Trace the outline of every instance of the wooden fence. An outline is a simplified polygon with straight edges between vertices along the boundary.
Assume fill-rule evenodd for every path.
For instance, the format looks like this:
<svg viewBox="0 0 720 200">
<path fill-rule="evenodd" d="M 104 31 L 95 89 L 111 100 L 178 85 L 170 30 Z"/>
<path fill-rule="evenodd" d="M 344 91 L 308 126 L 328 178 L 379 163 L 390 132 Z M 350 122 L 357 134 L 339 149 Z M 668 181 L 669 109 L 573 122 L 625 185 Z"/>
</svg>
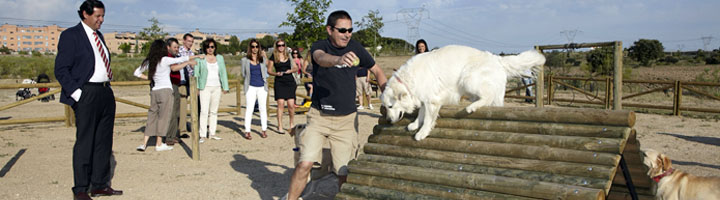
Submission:
<svg viewBox="0 0 720 200">
<path fill-rule="evenodd" d="M 638 88 L 633 86 L 640 84 L 658 85 L 660 87 L 651 88 L 620 97 L 622 98 L 621 105 L 626 107 L 656 109 L 672 111 L 673 115 L 680 115 L 682 111 L 689 111 L 711 113 L 720 113 L 720 109 L 718 109 L 714 106 L 706 107 L 699 107 L 683 106 L 684 93 L 689 93 L 704 98 L 720 101 L 720 97 L 703 91 L 696 87 L 711 87 L 716 90 L 720 90 L 720 83 L 701 82 L 679 81 L 635 80 L 622 80 L 626 88 Z M 610 109 L 613 101 L 613 86 L 614 80 L 610 77 L 569 77 L 548 75 L 545 79 L 547 80 L 547 89 L 544 91 L 537 90 L 536 94 L 544 99 L 548 105 L 560 105 L 556 102 L 562 102 L 586 104 L 601 105 L 606 109 Z M 672 91 L 672 105 L 632 103 L 626 100 L 658 92 L 664 92 L 667 91 Z M 583 99 L 556 98 L 556 92 L 558 87 L 568 88 L 572 92 L 577 92 L 589 98 Z M 508 94 L 537 84 L 530 84 L 530 85 L 513 88 L 506 91 L 506 98 L 525 99 L 533 99 L 537 97 L 530 97 L 513 95 Z M 584 86 L 589 84 L 596 85 L 593 90 L 568 83 L 565 81 L 573 81 L 584 82 Z"/>
</svg>

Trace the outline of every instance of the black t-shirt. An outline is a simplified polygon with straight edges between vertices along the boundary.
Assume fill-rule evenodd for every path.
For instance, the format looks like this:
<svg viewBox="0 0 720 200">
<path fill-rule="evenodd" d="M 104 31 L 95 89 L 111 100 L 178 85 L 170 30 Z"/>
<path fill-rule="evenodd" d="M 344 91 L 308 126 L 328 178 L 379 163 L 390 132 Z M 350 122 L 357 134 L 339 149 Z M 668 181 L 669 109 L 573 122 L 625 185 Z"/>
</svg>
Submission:
<svg viewBox="0 0 720 200">
<path fill-rule="evenodd" d="M 312 63 L 314 67 L 312 72 L 314 89 L 312 99 L 312 107 L 317 109 L 326 114 L 337 115 L 346 115 L 357 111 L 355 104 L 356 86 L 355 81 L 355 77 L 359 69 L 367 70 L 375 65 L 375 61 L 359 42 L 351 39 L 345 48 L 338 48 L 333 46 L 329 39 L 316 41 L 311 48 L 311 53 L 320 50 L 335 56 L 341 56 L 350 51 L 354 52 L 360 60 L 360 65 L 353 67 L 344 67 L 340 68 L 332 66 L 331 67 L 318 65 L 313 58 Z"/>
</svg>

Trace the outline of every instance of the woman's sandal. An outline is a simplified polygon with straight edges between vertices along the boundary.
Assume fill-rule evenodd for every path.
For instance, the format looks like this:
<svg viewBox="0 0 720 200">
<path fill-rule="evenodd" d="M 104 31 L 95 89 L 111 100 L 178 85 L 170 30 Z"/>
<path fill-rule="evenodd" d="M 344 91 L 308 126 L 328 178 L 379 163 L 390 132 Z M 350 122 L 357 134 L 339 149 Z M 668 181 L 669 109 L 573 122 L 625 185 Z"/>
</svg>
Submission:
<svg viewBox="0 0 720 200">
<path fill-rule="evenodd" d="M 246 132 L 243 137 L 248 140 L 252 140 L 252 137 L 250 132 Z"/>
<path fill-rule="evenodd" d="M 266 131 L 262 131 L 261 138 L 267 138 L 267 136 Z"/>
</svg>

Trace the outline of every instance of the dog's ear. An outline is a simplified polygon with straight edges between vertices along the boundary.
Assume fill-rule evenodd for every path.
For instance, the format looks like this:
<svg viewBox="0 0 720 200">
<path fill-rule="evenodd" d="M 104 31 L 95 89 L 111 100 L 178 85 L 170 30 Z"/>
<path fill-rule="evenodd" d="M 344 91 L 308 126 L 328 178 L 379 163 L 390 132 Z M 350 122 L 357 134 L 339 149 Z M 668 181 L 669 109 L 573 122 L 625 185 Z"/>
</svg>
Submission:
<svg viewBox="0 0 720 200">
<path fill-rule="evenodd" d="M 670 159 L 665 155 L 664 154 L 660 154 L 659 159 L 661 161 L 662 165 L 662 167 L 661 165 L 663 171 L 667 171 L 672 168 L 672 164 Z"/>
</svg>

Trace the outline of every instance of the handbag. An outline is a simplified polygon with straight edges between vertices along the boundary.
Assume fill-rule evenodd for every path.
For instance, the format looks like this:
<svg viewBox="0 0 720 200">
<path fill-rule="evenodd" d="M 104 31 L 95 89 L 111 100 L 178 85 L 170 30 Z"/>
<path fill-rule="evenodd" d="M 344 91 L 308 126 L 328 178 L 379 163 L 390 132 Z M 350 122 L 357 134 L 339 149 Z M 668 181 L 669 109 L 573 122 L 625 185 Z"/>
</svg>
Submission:
<svg viewBox="0 0 720 200">
<path fill-rule="evenodd" d="M 300 77 L 299 73 L 292 73 L 292 75 L 295 81 L 296 85 L 301 85 L 303 83 L 302 80 L 301 75 Z"/>
</svg>

